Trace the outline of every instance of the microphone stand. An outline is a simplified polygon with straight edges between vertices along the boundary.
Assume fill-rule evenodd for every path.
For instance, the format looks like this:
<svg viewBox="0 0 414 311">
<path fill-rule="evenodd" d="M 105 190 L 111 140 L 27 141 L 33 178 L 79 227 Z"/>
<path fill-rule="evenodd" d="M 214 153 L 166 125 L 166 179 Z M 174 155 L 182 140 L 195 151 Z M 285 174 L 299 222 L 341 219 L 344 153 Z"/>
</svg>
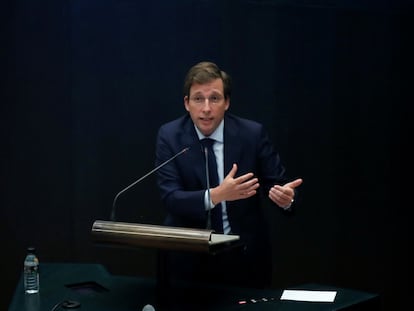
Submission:
<svg viewBox="0 0 414 311">
<path fill-rule="evenodd" d="M 119 192 L 118 192 L 113 201 L 111 215 L 110 217 L 111 221 L 115 221 L 116 203 L 117 200 L 120 195 L 138 183 L 167 164 L 173 160 L 178 156 L 187 151 L 191 148 L 187 147 L 182 150 L 156 167 L 152 170 L 128 186 Z"/>
</svg>

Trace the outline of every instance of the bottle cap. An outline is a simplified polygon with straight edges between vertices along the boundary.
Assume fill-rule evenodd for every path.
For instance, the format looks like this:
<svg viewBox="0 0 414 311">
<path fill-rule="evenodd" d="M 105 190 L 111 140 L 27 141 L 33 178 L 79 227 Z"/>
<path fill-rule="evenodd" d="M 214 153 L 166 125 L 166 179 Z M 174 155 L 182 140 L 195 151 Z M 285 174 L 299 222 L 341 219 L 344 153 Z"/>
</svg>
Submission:
<svg viewBox="0 0 414 311">
<path fill-rule="evenodd" d="M 28 252 L 31 253 L 35 253 L 36 250 L 35 247 L 31 246 L 30 245 L 27 249 Z"/>
</svg>

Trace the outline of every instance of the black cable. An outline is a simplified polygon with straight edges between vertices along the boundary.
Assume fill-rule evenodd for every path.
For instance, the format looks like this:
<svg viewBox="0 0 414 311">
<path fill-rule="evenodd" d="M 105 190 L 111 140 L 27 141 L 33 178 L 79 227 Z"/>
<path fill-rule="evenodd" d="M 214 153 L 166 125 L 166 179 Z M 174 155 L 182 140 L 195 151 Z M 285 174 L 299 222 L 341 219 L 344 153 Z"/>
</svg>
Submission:
<svg viewBox="0 0 414 311">
<path fill-rule="evenodd" d="M 59 309 L 58 308 L 62 305 L 64 301 L 62 301 L 54 305 L 52 309 L 51 310 L 51 311 L 55 311 Z"/>
</svg>

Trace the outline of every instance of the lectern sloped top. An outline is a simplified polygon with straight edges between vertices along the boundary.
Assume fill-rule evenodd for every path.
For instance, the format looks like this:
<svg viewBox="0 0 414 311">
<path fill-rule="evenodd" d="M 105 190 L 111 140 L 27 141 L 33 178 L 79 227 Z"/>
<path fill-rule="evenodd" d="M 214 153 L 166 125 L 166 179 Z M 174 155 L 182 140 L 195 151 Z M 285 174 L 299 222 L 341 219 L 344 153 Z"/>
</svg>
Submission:
<svg viewBox="0 0 414 311">
<path fill-rule="evenodd" d="M 222 248 L 232 247 L 239 239 L 238 235 L 215 234 L 213 230 L 163 226 L 157 225 L 97 220 L 93 223 L 92 230 L 92 237 L 95 243 L 119 246 L 140 247 L 161 249 L 178 250 L 198 252 L 209 252 L 216 251 Z"/>
</svg>

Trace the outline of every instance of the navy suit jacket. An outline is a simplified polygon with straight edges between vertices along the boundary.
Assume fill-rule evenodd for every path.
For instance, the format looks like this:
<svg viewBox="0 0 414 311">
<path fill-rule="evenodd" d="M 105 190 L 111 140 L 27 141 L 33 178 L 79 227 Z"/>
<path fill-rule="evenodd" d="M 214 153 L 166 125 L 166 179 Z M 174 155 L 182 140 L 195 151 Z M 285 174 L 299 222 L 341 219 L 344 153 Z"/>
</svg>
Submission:
<svg viewBox="0 0 414 311">
<path fill-rule="evenodd" d="M 239 235 L 244 246 L 242 257 L 238 253 L 237 258 L 244 257 L 243 265 L 255 265 L 265 274 L 271 275 L 271 247 L 269 242 L 268 227 L 263 211 L 262 200 L 269 200 L 267 196 L 270 188 L 275 184 L 283 184 L 287 181 L 285 175 L 285 170 L 281 163 L 279 156 L 269 139 L 268 135 L 261 124 L 226 113 L 224 121 L 224 177 L 228 174 L 234 162 L 239 166 L 235 177 L 251 172 L 259 179 L 260 186 L 258 194 L 247 199 L 226 202 L 228 218 L 233 234 Z M 187 147 L 191 148 L 160 169 L 157 174 L 158 185 L 162 201 L 167 211 L 164 225 L 192 228 L 206 228 L 207 214 L 204 204 L 204 196 L 206 189 L 205 161 L 202 147 L 189 114 L 187 114 L 160 127 L 157 137 L 156 152 L 156 165 L 160 164 Z"/>
</svg>

